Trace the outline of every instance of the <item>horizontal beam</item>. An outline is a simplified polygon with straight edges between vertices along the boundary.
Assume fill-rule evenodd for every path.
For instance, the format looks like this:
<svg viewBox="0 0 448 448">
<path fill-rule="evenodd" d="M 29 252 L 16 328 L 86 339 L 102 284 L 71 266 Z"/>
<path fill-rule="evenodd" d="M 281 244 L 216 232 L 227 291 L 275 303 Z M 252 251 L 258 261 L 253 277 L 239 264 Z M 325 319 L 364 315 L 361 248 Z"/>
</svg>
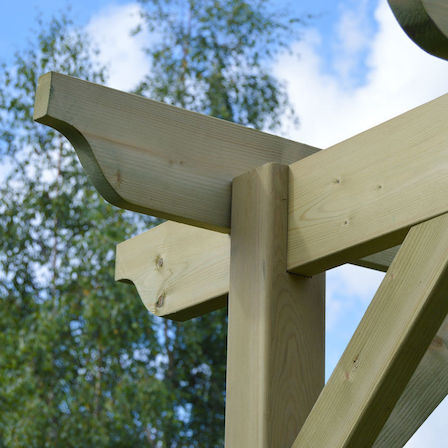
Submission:
<svg viewBox="0 0 448 448">
<path fill-rule="evenodd" d="M 410 385 L 410 381 L 447 314 L 448 306 L 446 295 L 448 288 L 448 213 L 416 226 L 411 229 L 347 347 L 308 417 L 292 447 L 297 448 L 306 447 L 347 448 L 373 445 L 406 387 Z M 412 399 L 425 392 L 418 389 L 407 392 Z M 402 422 L 395 421 L 395 431 L 400 431 Z M 412 413 L 420 411 L 407 409 Z"/>
<path fill-rule="evenodd" d="M 387 0 L 399 24 L 409 37 L 419 46 L 424 50 L 433 55 L 444 59 L 448 59 L 448 6 L 445 0 Z"/>
<path fill-rule="evenodd" d="M 178 223 L 168 221 L 117 245 L 115 280 L 133 282 L 144 304 L 153 314 L 176 320 L 186 320 L 206 313 L 212 310 L 226 306 L 229 288 L 230 240 L 228 235 Z M 393 248 L 382 253 L 373 255 L 354 262 L 354 264 L 386 271 L 397 249 Z"/>
<path fill-rule="evenodd" d="M 121 281 L 130 281 L 135 285 L 144 304 L 153 314 L 180 321 L 186 320 L 226 306 L 229 288 L 230 240 L 229 235 L 168 221 L 117 245 L 115 279 Z"/>
<path fill-rule="evenodd" d="M 448 211 L 445 195 L 448 190 L 448 125 L 448 94 L 323 151 L 240 126 L 51 72 L 40 79 L 36 97 L 35 119 L 61 131 L 72 141 L 83 164 L 101 193 L 116 205 L 227 232 L 230 225 L 230 184 L 234 177 L 266 162 L 289 163 L 302 158 L 290 166 L 288 253 L 288 270 L 303 275 L 312 275 L 344 263 L 363 258 L 400 244 L 411 226 Z"/>
<path fill-rule="evenodd" d="M 54 128 L 66 136 L 75 148 L 82 164 L 96 188 L 105 199 L 119 207 L 189 224 L 229 233 L 230 223 L 231 183 L 233 178 L 250 170 L 269 162 L 289 164 L 316 152 L 315 148 L 222 120 L 203 115 L 56 73 L 48 73 L 39 78 L 33 119 Z"/>
<path fill-rule="evenodd" d="M 447 193 L 448 189 L 448 94 L 441 97 L 325 150 L 290 165 L 288 267 L 290 271 L 305 275 L 312 275 L 338 265 L 358 259 L 400 244 L 410 227 L 448 211 Z"/>
</svg>

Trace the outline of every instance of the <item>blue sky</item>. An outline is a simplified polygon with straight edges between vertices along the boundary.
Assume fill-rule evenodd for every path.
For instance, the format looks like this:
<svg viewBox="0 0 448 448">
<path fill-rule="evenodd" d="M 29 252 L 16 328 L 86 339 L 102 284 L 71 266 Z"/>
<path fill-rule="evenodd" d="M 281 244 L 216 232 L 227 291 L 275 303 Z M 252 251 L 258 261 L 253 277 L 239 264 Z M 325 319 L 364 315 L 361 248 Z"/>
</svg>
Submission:
<svg viewBox="0 0 448 448">
<path fill-rule="evenodd" d="M 399 28 L 390 12 L 385 0 L 306 0 L 290 2 L 288 8 L 299 16 L 303 13 L 313 13 L 317 16 L 303 31 L 302 39 L 292 44 L 293 54 L 285 53 L 279 56 L 273 67 L 274 72 L 288 83 L 288 91 L 300 119 L 299 128 L 285 122 L 281 133 L 293 139 L 324 148 L 340 141 L 447 92 L 448 88 L 448 63 L 427 55 L 412 43 Z M 100 48 L 103 61 L 110 66 L 109 86 L 125 90 L 131 89 L 149 68 L 141 48 L 148 36 L 129 37 L 129 31 L 138 21 L 138 7 L 136 3 L 123 0 L 78 0 L 71 5 L 72 15 L 78 25 L 85 27 Z M 362 316 L 382 278 L 378 272 L 347 265 L 329 272 L 327 278 L 327 375 L 332 370 Z M 0 19 L 0 61 L 11 62 L 14 51 L 21 49 L 32 36 L 31 30 L 38 11 L 45 17 L 66 8 L 69 3 L 52 0 L 23 0 L 14 2 L 4 2 Z M 406 446 L 410 448 L 423 447 L 447 447 L 448 443 L 441 437 L 448 419 L 448 401 L 444 402 Z M 277 4 L 289 4 L 283 0 Z"/>
</svg>

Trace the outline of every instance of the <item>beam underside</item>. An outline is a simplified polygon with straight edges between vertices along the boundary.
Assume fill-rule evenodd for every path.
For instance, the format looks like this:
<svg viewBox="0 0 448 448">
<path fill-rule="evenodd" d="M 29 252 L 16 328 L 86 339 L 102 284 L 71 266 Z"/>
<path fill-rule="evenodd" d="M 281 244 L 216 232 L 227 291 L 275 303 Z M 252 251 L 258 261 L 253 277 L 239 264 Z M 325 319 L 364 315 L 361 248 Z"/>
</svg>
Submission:
<svg viewBox="0 0 448 448">
<path fill-rule="evenodd" d="M 422 49 L 433 55 L 444 59 L 448 59 L 448 7 L 444 0 L 410 0 L 406 1 L 400 0 L 387 0 L 398 22 L 407 35 L 411 39 Z"/>
</svg>

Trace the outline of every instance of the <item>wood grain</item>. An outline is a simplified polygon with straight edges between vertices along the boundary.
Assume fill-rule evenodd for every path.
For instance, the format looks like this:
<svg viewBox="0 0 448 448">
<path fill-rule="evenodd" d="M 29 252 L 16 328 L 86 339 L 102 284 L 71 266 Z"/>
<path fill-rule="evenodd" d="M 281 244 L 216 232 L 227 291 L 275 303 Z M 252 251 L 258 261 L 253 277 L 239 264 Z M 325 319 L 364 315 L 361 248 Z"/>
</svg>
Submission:
<svg viewBox="0 0 448 448">
<path fill-rule="evenodd" d="M 229 286 L 230 254 L 230 239 L 228 235 L 174 222 L 168 221 L 118 245 L 116 253 L 115 275 L 116 280 L 134 283 L 144 304 L 153 314 L 174 320 L 181 321 L 202 315 L 215 309 L 227 306 Z M 354 264 L 379 270 L 386 271 L 398 248 L 394 248 L 353 262 Z"/>
<path fill-rule="evenodd" d="M 134 284 L 144 304 L 153 314 L 180 321 L 201 315 L 227 305 L 227 300 L 229 283 L 230 239 L 229 235 L 168 221 L 144 233 L 117 245 L 115 275 L 116 280 L 128 280 Z"/>
<path fill-rule="evenodd" d="M 363 258 L 356 260 L 350 262 L 353 264 L 364 267 L 380 271 L 385 272 L 387 271 L 394 258 L 399 250 L 400 246 L 395 246 L 380 252 L 369 255 Z"/>
<path fill-rule="evenodd" d="M 105 199 L 118 207 L 229 233 L 230 217 L 231 183 L 233 178 L 249 170 L 268 162 L 291 163 L 316 152 L 315 148 L 225 121 L 203 115 L 56 73 L 47 73 L 40 78 L 36 94 L 34 120 L 55 128 L 67 137 L 73 145 L 84 168 L 95 186 Z"/>
<path fill-rule="evenodd" d="M 387 421 L 372 448 L 401 448 L 412 436 L 448 394 L 448 318 L 445 318 L 444 322 L 429 347 Z"/>
<path fill-rule="evenodd" d="M 400 244 L 410 226 L 448 211 L 444 193 L 448 188 L 448 128 L 445 124 L 448 96 L 444 96 L 330 148 L 313 154 L 313 148 L 226 122 L 51 72 L 41 78 L 36 96 L 35 119 L 62 131 L 73 143 L 85 168 L 102 194 L 116 205 L 221 231 L 228 231 L 230 227 L 231 180 L 239 174 L 269 161 L 287 163 L 303 158 L 291 165 L 288 248 L 288 270 L 304 275 L 312 275 L 338 265 L 365 257 Z"/>
<path fill-rule="evenodd" d="M 446 0 L 387 0 L 398 22 L 407 35 L 420 47 L 427 52 L 433 55 L 444 59 L 448 59 L 448 6 Z"/>
<path fill-rule="evenodd" d="M 309 279 L 286 273 L 287 217 L 288 167 L 270 164 L 236 178 L 233 183 L 228 345 L 225 446 L 229 448 L 247 447 L 268 448 L 285 448 L 289 447 L 315 401 L 324 383 L 324 275 Z"/>
<path fill-rule="evenodd" d="M 448 287 L 448 215 L 446 214 L 416 226 L 411 229 L 346 349 L 293 445 L 293 448 L 306 447 L 369 447 L 374 443 L 417 368 L 446 316 L 448 309 L 446 294 Z M 410 403 L 422 392 L 416 388 L 406 393 L 411 396 Z M 408 408 L 408 412 L 418 414 L 418 408 L 413 410 Z M 395 427 L 395 433 L 400 432 L 400 427 Z M 394 425 L 402 425 L 396 419 Z"/>
<path fill-rule="evenodd" d="M 448 128 L 447 124 L 448 94 L 441 97 L 336 145 L 291 165 L 289 207 L 288 270 L 305 275 L 310 275 L 350 261 L 355 260 L 400 244 L 411 226 L 448 211 L 446 196 L 448 189 Z"/>
</svg>

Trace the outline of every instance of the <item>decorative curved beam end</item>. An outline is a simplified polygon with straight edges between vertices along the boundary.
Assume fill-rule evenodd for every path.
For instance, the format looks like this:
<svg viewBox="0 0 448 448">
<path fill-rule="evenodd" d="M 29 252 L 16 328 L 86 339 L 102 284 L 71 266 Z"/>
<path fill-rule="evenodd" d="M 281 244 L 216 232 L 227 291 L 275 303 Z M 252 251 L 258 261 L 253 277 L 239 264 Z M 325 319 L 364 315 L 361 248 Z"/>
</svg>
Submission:
<svg viewBox="0 0 448 448">
<path fill-rule="evenodd" d="M 317 152 L 315 148 L 222 120 L 196 113 L 57 73 L 48 73 L 40 78 L 37 90 L 34 116 L 35 120 L 54 128 L 66 136 L 73 145 L 86 171 L 97 189 L 104 198 L 118 207 L 226 233 L 230 232 L 230 217 L 231 183 L 233 178 L 263 164 L 272 162 L 289 164 Z"/>
</svg>

